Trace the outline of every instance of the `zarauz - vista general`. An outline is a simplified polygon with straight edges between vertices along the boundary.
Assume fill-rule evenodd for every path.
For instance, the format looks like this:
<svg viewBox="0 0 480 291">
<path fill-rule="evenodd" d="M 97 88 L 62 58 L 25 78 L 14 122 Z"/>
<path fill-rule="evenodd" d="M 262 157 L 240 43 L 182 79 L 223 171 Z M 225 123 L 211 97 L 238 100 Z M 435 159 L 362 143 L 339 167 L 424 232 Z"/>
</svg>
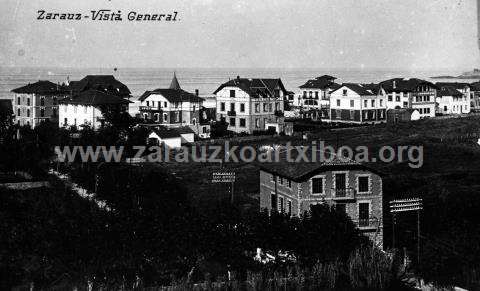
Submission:
<svg viewBox="0 0 480 291">
<path fill-rule="evenodd" d="M 116 12 L 109 9 L 101 9 L 99 10 L 91 10 L 89 14 L 76 13 L 68 12 L 54 12 L 43 10 L 37 10 L 37 20 L 77 20 L 88 19 L 96 21 L 124 21 L 122 11 L 118 10 Z M 176 10 L 171 13 L 139 13 L 135 11 L 130 11 L 127 15 L 126 19 L 129 21 L 178 21 L 177 17 L 178 13 Z"/>
</svg>

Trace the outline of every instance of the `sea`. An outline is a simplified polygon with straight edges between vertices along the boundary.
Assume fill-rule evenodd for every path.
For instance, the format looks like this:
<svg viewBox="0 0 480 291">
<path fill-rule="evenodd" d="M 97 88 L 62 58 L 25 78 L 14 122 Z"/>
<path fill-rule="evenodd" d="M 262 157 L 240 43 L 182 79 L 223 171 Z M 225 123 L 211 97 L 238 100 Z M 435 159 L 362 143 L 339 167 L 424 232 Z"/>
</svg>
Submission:
<svg viewBox="0 0 480 291">
<path fill-rule="evenodd" d="M 464 79 L 460 80 L 450 79 L 432 79 L 431 76 L 460 75 L 463 71 L 443 70 L 403 70 L 381 69 L 339 69 L 317 68 L 88 68 L 22 67 L 0 67 L 0 99 L 13 97 L 11 90 L 39 80 L 48 80 L 55 83 L 63 83 L 67 80 L 79 80 L 85 76 L 91 74 L 95 75 L 104 74 L 114 75 L 116 79 L 127 85 L 132 93 L 132 104 L 130 109 L 131 113 L 138 110 L 138 102 L 135 102 L 141 94 L 148 90 L 168 87 L 174 74 L 176 74 L 182 89 L 193 93 L 197 88 L 201 96 L 211 96 L 217 87 L 225 82 L 238 76 L 246 78 L 281 78 L 287 90 L 295 92 L 298 87 L 310 79 L 326 74 L 336 77 L 338 83 L 349 82 L 371 83 L 397 77 L 409 78 L 414 77 L 436 82 L 442 81 L 457 82 L 471 82 L 478 81 L 478 79 Z"/>
</svg>

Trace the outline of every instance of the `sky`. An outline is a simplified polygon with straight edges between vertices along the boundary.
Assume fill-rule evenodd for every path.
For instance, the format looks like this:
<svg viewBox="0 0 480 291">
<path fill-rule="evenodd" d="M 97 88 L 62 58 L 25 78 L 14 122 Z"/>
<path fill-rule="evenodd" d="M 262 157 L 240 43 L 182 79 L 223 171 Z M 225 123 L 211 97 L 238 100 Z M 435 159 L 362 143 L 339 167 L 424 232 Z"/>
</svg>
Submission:
<svg viewBox="0 0 480 291">
<path fill-rule="evenodd" d="M 0 0 L 0 67 L 46 66 L 56 67 L 148 67 L 185 68 L 189 67 L 208 68 L 344 68 L 351 69 L 374 68 L 401 69 L 472 69 L 480 66 L 479 49 L 477 42 L 477 16 L 476 1 L 472 0 L 253 0 L 228 1 L 224 0 L 88 0 L 76 1 L 54 0 Z M 123 22 L 95 21 L 85 19 L 81 21 L 45 21 L 37 20 L 38 11 L 79 13 L 90 15 L 92 10 L 100 9 L 121 10 Z M 130 11 L 160 14 L 178 12 L 178 22 L 129 22 L 126 18 Z"/>
</svg>

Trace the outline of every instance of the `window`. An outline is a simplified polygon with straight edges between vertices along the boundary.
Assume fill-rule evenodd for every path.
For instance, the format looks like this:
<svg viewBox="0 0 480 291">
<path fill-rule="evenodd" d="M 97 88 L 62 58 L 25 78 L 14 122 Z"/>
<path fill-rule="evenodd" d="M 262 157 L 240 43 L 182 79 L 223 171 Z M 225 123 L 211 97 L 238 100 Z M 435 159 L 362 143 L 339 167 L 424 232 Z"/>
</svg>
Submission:
<svg viewBox="0 0 480 291">
<path fill-rule="evenodd" d="M 272 103 L 269 103 L 269 112 L 272 112 L 273 111 L 273 107 Z"/>
<path fill-rule="evenodd" d="M 364 107 L 367 108 L 368 106 L 368 100 L 364 100 Z"/>
<path fill-rule="evenodd" d="M 43 117 L 45 116 L 45 109 L 41 108 L 40 111 L 40 116 Z"/>
<path fill-rule="evenodd" d="M 380 101 L 380 107 L 383 107 L 383 99 L 380 99 L 379 103 Z"/>
<path fill-rule="evenodd" d="M 245 112 L 245 105 L 246 104 L 242 103 L 240 105 L 240 112 Z"/>
<path fill-rule="evenodd" d="M 323 178 L 312 178 L 312 194 L 319 194 L 323 193 Z"/>
<path fill-rule="evenodd" d="M 362 176 L 358 177 L 358 192 L 365 193 L 365 192 L 369 192 L 369 177 L 367 176 Z"/>
<path fill-rule="evenodd" d="M 239 119 L 240 127 L 246 127 L 246 119 L 245 118 L 241 118 Z"/>
<path fill-rule="evenodd" d="M 235 97 L 235 90 L 230 90 L 230 97 Z"/>
<path fill-rule="evenodd" d="M 163 121 L 166 122 L 167 122 L 167 120 L 168 118 L 166 113 L 164 113 L 163 116 Z"/>
<path fill-rule="evenodd" d="M 292 203 L 289 199 L 287 202 L 287 212 L 290 217 L 292 213 Z"/>
<path fill-rule="evenodd" d="M 255 120 L 255 126 L 256 128 L 260 128 L 260 120 L 261 119 L 257 118 Z"/>
<path fill-rule="evenodd" d="M 230 103 L 230 110 L 231 112 L 235 111 L 235 103 Z"/>
<path fill-rule="evenodd" d="M 30 98 L 27 98 L 27 106 L 30 106 Z"/>
<path fill-rule="evenodd" d="M 306 97 L 307 95 L 307 91 L 303 91 L 303 97 Z"/>
<path fill-rule="evenodd" d="M 264 112 L 268 112 L 268 103 L 264 103 L 263 106 L 263 110 Z"/>
<path fill-rule="evenodd" d="M 41 97 L 40 100 L 40 104 L 41 106 L 45 106 L 45 97 Z"/>
<path fill-rule="evenodd" d="M 234 118 L 230 118 L 230 126 L 235 126 L 236 124 L 236 119 Z"/>
<path fill-rule="evenodd" d="M 315 99 L 318 99 L 318 91 L 315 91 Z"/>
<path fill-rule="evenodd" d="M 149 101 L 146 101 L 146 106 L 149 107 Z"/>
<path fill-rule="evenodd" d="M 21 103 L 21 99 L 19 96 L 17 99 L 17 104 L 20 105 Z"/>
<path fill-rule="evenodd" d="M 375 107 L 375 100 L 371 100 L 371 107 Z"/>
<path fill-rule="evenodd" d="M 274 97 L 278 98 L 279 96 L 280 98 L 280 90 L 279 89 L 275 89 L 274 92 Z"/>
<path fill-rule="evenodd" d="M 291 182 L 291 180 L 288 180 L 288 188 L 291 188 L 292 187 Z"/>
<path fill-rule="evenodd" d="M 21 115 L 21 111 L 19 107 L 17 110 L 17 116 L 20 116 Z"/>
<path fill-rule="evenodd" d="M 346 174 L 344 173 L 339 173 L 335 174 L 335 196 L 339 197 L 343 197 L 346 196 Z"/>
<path fill-rule="evenodd" d="M 165 100 L 164 105 L 165 108 L 169 106 L 168 105 L 166 101 Z"/>
<path fill-rule="evenodd" d="M 340 99 L 335 100 L 338 102 L 336 102 L 338 107 L 340 107 Z"/>
<path fill-rule="evenodd" d="M 354 100 L 350 100 L 350 107 L 354 107 Z"/>
<path fill-rule="evenodd" d="M 225 111 L 225 104 L 226 103 L 222 102 L 220 104 L 220 111 Z"/>
<path fill-rule="evenodd" d="M 312 97 L 312 91 L 309 91 L 309 97 Z"/>
<path fill-rule="evenodd" d="M 283 197 L 279 197 L 279 212 L 283 213 L 285 212 L 284 205 L 284 199 Z"/>
<path fill-rule="evenodd" d="M 359 225 L 361 227 L 369 226 L 369 212 L 370 204 L 367 202 L 363 202 L 358 204 Z"/>
<path fill-rule="evenodd" d="M 27 109 L 27 117 L 30 117 L 30 111 L 31 110 Z"/>
<path fill-rule="evenodd" d="M 400 102 L 400 95 L 396 95 L 396 102 Z"/>
<path fill-rule="evenodd" d="M 259 113 L 260 111 L 260 105 L 261 104 L 257 103 L 255 105 L 255 113 Z"/>
<path fill-rule="evenodd" d="M 343 96 L 345 96 L 347 95 L 347 90 L 345 89 L 343 89 L 343 94 L 342 92 Z"/>
<path fill-rule="evenodd" d="M 277 208 L 277 198 L 275 194 L 271 194 L 271 210 L 276 210 Z"/>
<path fill-rule="evenodd" d="M 388 100 L 389 102 L 393 101 L 392 95 L 390 93 L 388 96 Z"/>
</svg>

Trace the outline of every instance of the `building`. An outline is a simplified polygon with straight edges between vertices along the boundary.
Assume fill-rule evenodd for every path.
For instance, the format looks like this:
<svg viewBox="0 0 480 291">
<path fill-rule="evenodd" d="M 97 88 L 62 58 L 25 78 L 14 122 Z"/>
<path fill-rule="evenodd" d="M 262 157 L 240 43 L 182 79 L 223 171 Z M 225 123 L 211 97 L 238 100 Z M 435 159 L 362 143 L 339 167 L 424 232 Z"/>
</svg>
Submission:
<svg viewBox="0 0 480 291">
<path fill-rule="evenodd" d="M 341 86 L 333 81 L 337 78 L 328 75 L 324 75 L 308 81 L 299 87 L 299 92 L 297 95 L 297 100 L 295 105 L 299 107 L 302 112 L 304 117 L 311 118 L 315 120 L 322 119 L 328 119 L 330 112 L 330 96 L 331 92 L 339 88 Z"/>
<path fill-rule="evenodd" d="M 198 91 L 194 94 L 182 90 L 177 79 L 175 73 L 174 75 L 169 88 L 163 89 L 157 89 L 143 93 L 139 99 L 140 103 L 140 114 L 148 124 L 155 124 L 173 128 L 174 127 L 190 126 L 198 134 L 198 123 L 200 119 L 200 111 L 204 100 L 198 96 Z"/>
<path fill-rule="evenodd" d="M 358 227 L 363 232 L 382 247 L 383 243 L 383 200 L 382 177 L 378 172 L 354 161 L 336 158 L 332 161 L 321 163 L 293 163 L 281 162 L 262 165 L 260 171 L 260 209 L 274 210 L 295 216 L 299 216 L 310 209 L 311 205 L 325 203 L 345 212 Z"/>
<path fill-rule="evenodd" d="M 421 118 L 430 117 L 435 117 L 435 103 L 437 88 L 433 83 L 424 80 L 413 78 L 409 79 L 397 78 L 387 80 L 380 83 L 381 86 L 385 91 L 387 95 L 387 109 L 411 108 L 419 111 Z"/>
<path fill-rule="evenodd" d="M 14 94 L 13 103 L 13 108 L 15 116 L 14 122 L 19 125 L 35 127 L 43 121 L 48 120 L 54 122 L 58 122 L 58 101 L 69 95 L 65 87 L 48 81 L 43 80 L 11 90 Z"/>
<path fill-rule="evenodd" d="M 130 91 L 126 85 L 119 81 L 112 75 L 88 75 L 78 81 L 71 81 L 67 77 L 66 88 L 69 94 L 59 102 L 59 118 L 58 123 L 60 127 L 65 127 L 86 125 L 90 126 L 94 129 L 98 129 L 105 124 L 105 112 L 114 112 L 118 113 L 127 112 L 130 101 L 128 99 L 131 95 Z"/>
<path fill-rule="evenodd" d="M 228 130 L 238 133 L 247 133 L 251 134 L 255 131 L 264 131 L 267 123 L 283 122 L 284 100 L 288 93 L 280 79 L 268 79 L 258 78 L 254 79 L 240 78 L 238 75 L 237 78 L 230 80 L 219 87 L 214 93 L 217 99 L 217 120 L 225 120 L 228 124 Z"/>
<path fill-rule="evenodd" d="M 92 89 L 87 89 L 86 91 L 78 92 L 75 96 L 62 99 L 59 104 L 59 126 L 62 127 L 80 126 L 85 125 L 90 126 L 94 129 L 98 129 L 105 124 L 105 112 L 116 112 L 118 113 L 127 112 L 130 101 L 122 97 L 105 92 Z"/>
<path fill-rule="evenodd" d="M 415 121 L 420 119 L 420 114 L 417 109 L 405 108 L 402 108 L 398 109 L 388 109 L 387 112 L 387 122 L 392 123 L 404 122 L 409 121 Z"/>
<path fill-rule="evenodd" d="M 480 111 L 480 82 L 475 82 L 470 84 L 471 96 L 471 110 L 476 112 Z"/>
<path fill-rule="evenodd" d="M 436 112 L 442 114 L 466 114 L 471 112 L 471 95 L 470 84 L 466 83 L 456 83 L 438 82 L 435 84 L 438 88 L 436 101 L 437 103 Z"/>
<path fill-rule="evenodd" d="M 180 148 L 183 144 L 194 143 L 194 137 L 195 133 L 188 127 L 168 128 L 161 126 L 152 129 L 148 137 L 148 144 L 152 145 L 164 145 L 171 149 Z"/>
<path fill-rule="evenodd" d="M 382 123 L 386 122 L 386 97 L 382 88 L 378 86 L 373 90 L 369 85 L 368 87 L 361 84 L 351 83 L 344 83 L 338 88 L 330 93 L 330 122 L 365 124 L 369 124 Z"/>
</svg>

